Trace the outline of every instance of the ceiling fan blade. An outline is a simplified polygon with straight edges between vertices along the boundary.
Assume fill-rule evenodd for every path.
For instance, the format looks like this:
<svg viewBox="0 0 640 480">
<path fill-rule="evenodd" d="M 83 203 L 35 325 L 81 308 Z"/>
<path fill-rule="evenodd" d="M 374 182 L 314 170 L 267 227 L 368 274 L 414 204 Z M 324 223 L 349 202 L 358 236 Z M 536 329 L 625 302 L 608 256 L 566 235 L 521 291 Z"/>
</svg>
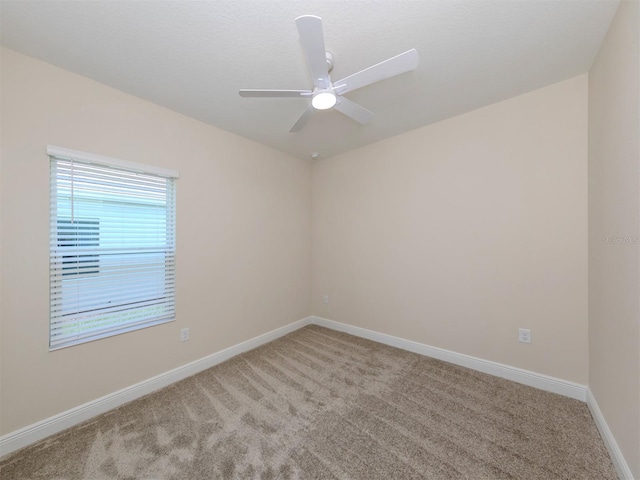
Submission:
<svg viewBox="0 0 640 480">
<path fill-rule="evenodd" d="M 364 125 L 369 123 L 376 115 L 363 107 L 356 103 L 343 97 L 339 97 L 338 103 L 336 104 L 334 108 L 357 122 Z"/>
<path fill-rule="evenodd" d="M 296 122 L 289 131 L 291 133 L 295 133 L 300 131 L 304 126 L 313 113 L 314 109 L 310 103 L 307 109 L 303 112 Z"/>
<path fill-rule="evenodd" d="M 339 91 L 341 94 L 346 93 L 371 84 L 406 72 L 417 68 L 419 57 L 416 49 L 410 50 L 351 75 L 333 83 L 336 87 L 347 86 Z"/>
<path fill-rule="evenodd" d="M 300 38 L 301 44 L 306 55 L 314 87 L 325 88 L 329 88 L 330 84 L 321 18 L 313 15 L 305 15 L 295 19 Z"/>
<path fill-rule="evenodd" d="M 240 96 L 245 97 L 300 97 L 311 96 L 313 92 L 309 90 L 269 90 L 247 89 L 241 89 L 239 92 Z"/>
</svg>

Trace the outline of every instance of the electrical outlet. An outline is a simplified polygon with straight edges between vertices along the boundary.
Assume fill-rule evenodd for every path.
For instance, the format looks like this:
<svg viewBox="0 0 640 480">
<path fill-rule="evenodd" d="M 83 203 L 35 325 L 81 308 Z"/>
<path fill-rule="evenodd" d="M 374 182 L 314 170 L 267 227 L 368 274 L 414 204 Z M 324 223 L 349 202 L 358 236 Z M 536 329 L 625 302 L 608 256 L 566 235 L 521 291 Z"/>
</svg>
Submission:
<svg viewBox="0 0 640 480">
<path fill-rule="evenodd" d="M 530 344 L 532 340 L 531 331 L 532 330 L 521 328 L 519 330 L 519 342 L 524 343 L 528 343 Z"/>
<path fill-rule="evenodd" d="M 181 331 L 181 338 L 180 336 L 181 342 L 189 341 L 189 328 L 183 328 Z"/>
<path fill-rule="evenodd" d="M 328 304 L 329 302 L 329 296 L 325 294 L 324 296 L 323 294 L 322 301 L 324 304 Z"/>
</svg>

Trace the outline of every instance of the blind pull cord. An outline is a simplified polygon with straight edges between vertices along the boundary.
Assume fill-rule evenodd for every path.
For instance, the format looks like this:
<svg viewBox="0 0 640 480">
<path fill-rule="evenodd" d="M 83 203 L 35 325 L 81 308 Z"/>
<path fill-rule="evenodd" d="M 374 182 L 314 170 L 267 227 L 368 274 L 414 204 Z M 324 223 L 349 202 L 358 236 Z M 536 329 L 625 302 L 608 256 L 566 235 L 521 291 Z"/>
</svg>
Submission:
<svg viewBox="0 0 640 480">
<path fill-rule="evenodd" d="M 74 220 L 74 161 L 72 157 L 71 162 L 71 214 L 71 223 L 73 227 L 75 221 Z"/>
</svg>

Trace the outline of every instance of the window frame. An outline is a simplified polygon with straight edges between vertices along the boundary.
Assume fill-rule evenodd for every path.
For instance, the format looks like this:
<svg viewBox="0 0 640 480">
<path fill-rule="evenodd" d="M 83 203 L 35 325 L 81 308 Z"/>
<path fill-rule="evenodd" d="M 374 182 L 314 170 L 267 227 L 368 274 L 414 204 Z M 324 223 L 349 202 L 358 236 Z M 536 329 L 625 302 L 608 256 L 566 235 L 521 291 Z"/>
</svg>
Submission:
<svg viewBox="0 0 640 480">
<path fill-rule="evenodd" d="M 176 181 L 179 177 L 179 172 L 171 170 L 48 145 L 47 152 L 51 174 L 49 195 L 50 203 L 50 289 L 49 350 L 52 351 L 174 321 L 175 317 L 175 287 Z M 71 172 L 71 192 L 70 201 L 67 189 L 67 205 L 75 205 L 73 194 L 73 173 L 75 163 L 90 168 L 109 169 L 109 173 L 119 177 L 116 182 L 122 181 L 118 188 L 132 188 L 127 192 L 136 193 L 133 188 L 124 186 L 125 175 L 161 177 L 166 180 L 163 215 L 166 225 L 166 240 L 158 247 L 151 248 L 160 252 L 156 254 L 151 252 L 122 257 L 133 260 L 132 264 L 124 263 L 124 268 L 133 269 L 137 267 L 136 258 L 151 258 L 155 255 L 165 255 L 164 267 L 161 262 L 155 261 L 157 275 L 149 277 L 153 284 L 159 281 L 160 289 L 164 289 L 160 302 L 156 292 L 146 292 L 148 281 L 141 279 L 144 292 L 137 295 L 136 300 L 126 304 L 127 295 L 106 290 L 114 295 L 114 311 L 106 304 L 111 304 L 111 297 L 101 306 L 82 310 L 76 306 L 76 313 L 61 313 L 65 308 L 65 280 L 80 285 L 79 290 L 94 291 L 86 298 L 93 299 L 97 287 L 92 287 L 86 282 L 110 281 L 106 272 L 101 280 L 100 273 L 103 258 L 100 253 L 101 219 L 80 214 L 77 218 L 78 225 L 93 225 L 82 232 L 80 226 L 74 232 L 72 227 L 69 236 L 63 238 L 59 225 L 69 220 L 59 209 L 61 182 L 57 169 L 65 163 Z M 104 190 L 105 201 L 100 201 L 108 215 L 113 215 L 117 225 L 121 220 L 117 213 L 118 207 L 108 205 L 119 197 Z M 71 260 L 65 261 L 64 247 L 91 247 L 98 251 L 86 254 L 78 253 L 67 255 Z M 82 266 L 84 256 L 97 258 L 89 268 Z M 130 235 L 133 241 L 144 242 L 146 230 L 141 234 Z M 76 272 L 64 272 L 66 263 L 76 265 Z M 62 328 L 77 328 L 77 334 L 61 333 Z M 132 200 L 129 204 L 133 209 L 140 208 L 143 204 Z M 75 298 L 77 302 L 85 299 L 80 292 Z M 136 282 L 133 277 L 127 276 L 126 281 Z M 157 315 L 154 311 L 153 305 L 159 305 Z M 140 217 L 139 227 L 147 217 Z M 135 211 L 130 219 L 137 219 Z M 91 321 L 83 319 L 91 316 Z M 94 197 L 90 192 L 88 199 Z M 117 321 L 112 317 L 121 317 Z"/>
</svg>

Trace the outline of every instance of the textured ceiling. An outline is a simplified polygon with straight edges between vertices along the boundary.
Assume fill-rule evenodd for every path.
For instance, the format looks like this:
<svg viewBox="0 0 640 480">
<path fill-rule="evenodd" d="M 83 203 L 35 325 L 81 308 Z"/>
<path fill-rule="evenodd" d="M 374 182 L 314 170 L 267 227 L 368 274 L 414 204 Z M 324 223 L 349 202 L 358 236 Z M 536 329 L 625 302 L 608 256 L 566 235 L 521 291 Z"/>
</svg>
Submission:
<svg viewBox="0 0 640 480">
<path fill-rule="evenodd" d="M 224 129 L 306 159 L 315 151 L 324 158 L 586 72 L 589 68 L 618 5 L 618 0 L 501 0 L 497 1 L 417 0 L 226 0 L 204 1 L 0 1 L 1 42 L 8 47 Z M 370 125 L 361 126 L 335 111 L 316 112 L 300 134 L 287 132 L 307 105 L 308 99 L 240 98 L 239 88 L 308 89 L 311 83 L 294 21 L 296 17 L 308 14 L 322 16 L 326 47 L 335 57 L 332 79 L 339 79 L 411 48 L 419 50 L 419 69 L 345 95 L 377 115 Z"/>
</svg>

